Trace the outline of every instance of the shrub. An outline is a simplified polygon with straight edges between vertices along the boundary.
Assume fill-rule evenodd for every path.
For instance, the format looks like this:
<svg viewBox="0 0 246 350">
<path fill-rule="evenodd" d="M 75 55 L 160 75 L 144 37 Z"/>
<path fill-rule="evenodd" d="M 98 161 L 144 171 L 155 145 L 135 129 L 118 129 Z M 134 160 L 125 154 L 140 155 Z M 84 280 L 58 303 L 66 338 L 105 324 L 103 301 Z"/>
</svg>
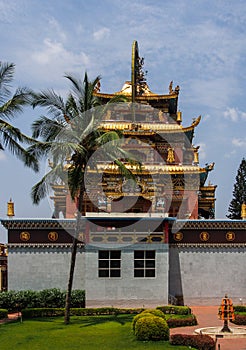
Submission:
<svg viewBox="0 0 246 350">
<path fill-rule="evenodd" d="M 168 323 L 169 328 L 183 327 L 188 326 L 193 326 L 198 324 L 196 317 L 193 315 L 191 315 L 181 319 L 177 318 L 169 318 L 167 321 L 167 325 Z"/>
<path fill-rule="evenodd" d="M 64 314 L 64 308 L 29 308 L 27 309 L 23 309 L 22 311 L 22 315 L 23 319 L 28 319 L 42 317 L 50 317 L 63 316 Z"/>
<path fill-rule="evenodd" d="M 56 288 L 52 288 L 54 289 L 45 289 L 40 291 L 39 293 L 40 303 L 41 305 L 35 307 L 54 308 L 60 308 L 64 307 L 65 304 L 66 292 Z"/>
<path fill-rule="evenodd" d="M 236 314 L 235 315 L 235 320 L 231 321 L 233 323 L 237 325 L 246 325 L 246 315 Z"/>
<path fill-rule="evenodd" d="M 151 340 L 169 340 L 169 328 L 165 320 L 162 318 L 154 315 L 148 316 L 147 317 L 145 313 L 145 316 L 141 318 L 138 319 L 135 326 L 135 334 L 137 339 L 140 340 L 146 341 Z"/>
<path fill-rule="evenodd" d="M 70 315 L 73 316 L 86 316 L 107 315 L 130 314 L 133 314 L 142 311 L 142 309 L 121 309 L 110 307 L 105 307 L 103 308 L 71 308 L 70 311 Z M 64 308 L 26 308 L 28 309 L 23 309 L 22 312 L 23 318 L 47 317 L 63 316 L 64 314 Z"/>
<path fill-rule="evenodd" d="M 173 345 L 177 345 L 188 346 L 201 350 L 215 350 L 216 348 L 216 344 L 215 342 L 210 336 L 206 335 L 193 335 L 175 334 L 170 337 L 170 343 Z"/>
<path fill-rule="evenodd" d="M 244 305 L 237 305 L 235 306 L 234 307 L 234 311 L 237 312 L 246 312 L 246 306 Z"/>
<path fill-rule="evenodd" d="M 26 291 L 12 291 L 4 292 L 0 293 L 0 308 L 6 309 L 10 312 L 14 312 L 19 311 L 23 309 L 30 308 L 61 308 L 65 306 L 66 292 L 55 288 L 53 289 L 47 289 L 40 291 L 24 290 Z M 85 307 L 85 292 L 82 290 L 73 290 L 71 297 L 71 307 Z"/>
<path fill-rule="evenodd" d="M 85 291 L 83 290 L 72 290 L 71 297 L 71 308 L 85 308 Z"/>
<path fill-rule="evenodd" d="M 0 308 L 5 309 L 6 309 L 10 312 L 11 311 L 15 311 L 16 309 L 16 296 L 15 298 L 16 292 L 12 291 L 7 291 L 9 292 L 1 292 L 0 295 Z"/>
<path fill-rule="evenodd" d="M 8 310 L 4 309 L 0 309 L 0 319 L 4 319 L 8 317 Z"/>
<path fill-rule="evenodd" d="M 147 313 L 153 314 L 155 316 L 161 317 L 161 318 L 165 319 L 165 315 L 164 314 L 161 310 L 157 309 L 147 309 L 143 311 L 142 310 L 142 314 Z"/>
<path fill-rule="evenodd" d="M 70 313 L 71 315 L 82 316 L 101 315 L 108 315 L 127 314 L 135 314 L 139 313 L 144 310 L 142 309 L 120 308 L 108 307 L 107 307 L 103 307 L 99 308 L 72 308 L 70 309 Z"/>
<path fill-rule="evenodd" d="M 134 333 L 135 331 L 136 322 L 141 318 L 146 317 L 151 317 L 154 315 L 152 314 L 144 311 L 134 317 L 132 322 L 132 326 Z"/>
<path fill-rule="evenodd" d="M 181 306 L 168 305 L 164 306 L 159 306 L 156 308 L 160 310 L 165 314 L 175 314 L 186 315 L 191 314 L 191 310 L 190 308 L 186 306 Z"/>
</svg>

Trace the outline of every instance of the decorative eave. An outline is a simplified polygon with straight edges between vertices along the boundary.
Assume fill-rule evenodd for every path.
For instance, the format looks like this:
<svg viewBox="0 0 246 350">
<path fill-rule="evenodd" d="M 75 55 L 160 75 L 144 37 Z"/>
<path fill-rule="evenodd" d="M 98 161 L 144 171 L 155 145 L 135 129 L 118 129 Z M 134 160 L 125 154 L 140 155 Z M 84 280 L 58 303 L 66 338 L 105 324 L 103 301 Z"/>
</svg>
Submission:
<svg viewBox="0 0 246 350">
<path fill-rule="evenodd" d="M 74 219 L 58 219 L 60 220 L 54 219 L 35 219 L 29 218 L 31 219 L 25 218 L 27 219 L 0 219 L 1 222 L 4 227 L 9 230 L 10 229 L 37 229 L 43 228 L 47 229 L 62 228 L 68 229 L 69 228 L 74 229 L 75 227 L 76 220 Z"/>
<path fill-rule="evenodd" d="M 136 103 L 139 99 L 139 101 L 157 101 L 170 100 L 177 99 L 179 94 L 180 93 L 176 92 L 172 94 L 165 94 L 161 95 L 152 93 L 144 95 L 139 96 L 138 94 L 136 97 Z M 94 92 L 93 95 L 99 98 L 103 99 L 110 100 L 116 96 L 119 95 L 123 95 L 131 97 L 131 94 L 125 94 L 120 91 L 112 94 L 106 93 Z"/>
<path fill-rule="evenodd" d="M 72 245 L 72 243 L 60 243 L 56 244 L 52 243 L 8 243 L 7 246 L 9 249 L 14 248 L 26 248 L 30 249 L 37 248 L 54 249 L 60 248 L 64 249 L 68 248 L 70 249 Z M 78 243 L 78 248 L 83 248 L 84 246 L 84 244 L 82 243 Z"/>
<path fill-rule="evenodd" d="M 213 219 L 209 220 L 186 220 L 188 221 L 181 220 L 177 220 L 175 224 L 177 228 L 179 228 L 183 230 L 196 229 L 202 229 L 202 230 L 206 229 L 215 230 L 219 229 L 234 230 L 245 230 L 246 232 L 246 220 L 218 220 Z"/>
<path fill-rule="evenodd" d="M 126 168 L 128 169 L 133 173 L 138 175 L 139 171 L 143 174 L 148 173 L 155 174 L 199 174 L 207 171 L 206 170 L 205 168 L 201 168 L 197 166 L 193 165 L 187 166 L 189 165 L 174 165 L 152 164 L 144 164 L 141 166 L 141 170 L 139 170 L 137 165 L 135 165 L 125 164 Z M 98 171 L 102 171 L 106 173 L 120 173 L 118 166 L 114 164 L 98 163 L 97 166 Z"/>
<path fill-rule="evenodd" d="M 200 187 L 201 192 L 202 191 L 209 192 L 214 192 L 216 190 L 217 186 L 218 185 L 206 185 L 208 186 L 204 186 Z"/>
<path fill-rule="evenodd" d="M 137 122 L 111 121 L 105 121 L 101 123 L 100 128 L 107 130 L 121 130 L 125 134 L 144 134 L 153 135 L 157 133 L 167 132 L 176 133 L 184 133 L 188 132 L 193 131 L 196 126 L 200 123 L 201 117 L 200 115 L 190 126 L 184 127 L 176 123 L 155 123 Z"/>
<path fill-rule="evenodd" d="M 170 247 L 187 248 L 202 248 L 206 249 L 211 248 L 228 248 L 226 249 L 235 248 L 244 248 L 246 247 L 246 243 L 235 243 L 229 242 L 231 243 L 173 243 L 169 245 Z"/>
</svg>

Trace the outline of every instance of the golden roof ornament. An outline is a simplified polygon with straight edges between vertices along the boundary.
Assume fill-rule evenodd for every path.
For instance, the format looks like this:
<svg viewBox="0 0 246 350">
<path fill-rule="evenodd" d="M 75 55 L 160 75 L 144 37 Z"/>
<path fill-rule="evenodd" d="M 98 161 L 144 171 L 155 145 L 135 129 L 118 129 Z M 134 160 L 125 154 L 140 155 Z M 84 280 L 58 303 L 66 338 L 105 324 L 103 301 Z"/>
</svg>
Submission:
<svg viewBox="0 0 246 350">
<path fill-rule="evenodd" d="M 9 218 L 13 218 L 11 217 L 15 216 L 14 211 L 14 203 L 10 197 L 9 203 L 8 201 L 7 206 L 7 215 Z"/>
<path fill-rule="evenodd" d="M 173 163 L 175 162 L 175 158 L 174 151 L 172 147 L 169 147 L 168 150 L 167 161 L 166 159 L 167 163 Z"/>
<path fill-rule="evenodd" d="M 181 124 L 182 122 L 182 113 L 183 112 L 179 111 L 177 113 L 177 120 L 176 118 L 177 123 Z"/>
<path fill-rule="evenodd" d="M 246 203 L 243 203 L 241 207 L 241 214 L 242 220 L 246 220 Z"/>
<path fill-rule="evenodd" d="M 194 147 L 194 158 L 193 162 L 196 166 L 197 165 L 199 164 L 199 155 L 198 151 L 200 147 L 201 146 L 196 146 L 198 147 Z"/>
</svg>

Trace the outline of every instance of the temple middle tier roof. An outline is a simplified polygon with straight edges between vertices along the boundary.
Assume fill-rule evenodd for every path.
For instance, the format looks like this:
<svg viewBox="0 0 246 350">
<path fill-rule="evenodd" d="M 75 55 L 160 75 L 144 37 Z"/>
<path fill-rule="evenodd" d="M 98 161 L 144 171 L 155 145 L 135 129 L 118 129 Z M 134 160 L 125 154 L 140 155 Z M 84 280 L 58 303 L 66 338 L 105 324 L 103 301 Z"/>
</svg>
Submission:
<svg viewBox="0 0 246 350">
<path fill-rule="evenodd" d="M 154 164 L 147 164 L 141 165 L 141 170 L 138 165 L 125 164 L 126 168 L 130 170 L 131 172 L 136 174 L 140 173 L 143 174 L 147 172 L 152 174 L 156 173 L 161 174 L 196 174 L 205 173 L 207 172 L 206 168 L 202 168 L 195 165 L 176 165 Z M 102 163 L 98 162 L 97 167 L 98 171 L 104 172 L 107 173 L 119 173 L 119 169 L 117 165 L 113 164 Z"/>
<path fill-rule="evenodd" d="M 201 118 L 201 115 L 194 120 L 190 126 L 184 127 L 183 126 L 176 123 L 161 123 L 152 122 L 154 123 L 146 122 L 130 122 L 124 121 L 106 120 L 101 123 L 100 127 L 105 130 L 120 130 L 125 132 L 129 132 L 134 131 L 134 133 L 139 132 L 155 133 L 158 132 L 175 132 L 175 133 L 192 131 L 200 122 Z"/>
</svg>

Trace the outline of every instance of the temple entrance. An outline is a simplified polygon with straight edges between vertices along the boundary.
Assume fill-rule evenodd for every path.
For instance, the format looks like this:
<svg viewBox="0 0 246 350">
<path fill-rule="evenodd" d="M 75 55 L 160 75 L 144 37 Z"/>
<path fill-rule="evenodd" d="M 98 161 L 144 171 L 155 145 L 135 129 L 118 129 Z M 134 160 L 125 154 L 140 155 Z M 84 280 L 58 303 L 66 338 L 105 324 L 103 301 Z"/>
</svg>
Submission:
<svg viewBox="0 0 246 350">
<path fill-rule="evenodd" d="M 112 212 L 131 213 L 146 213 L 151 210 L 150 208 L 152 204 L 152 202 L 151 201 L 146 199 L 141 196 L 138 197 L 134 196 L 127 196 L 123 197 L 123 196 L 118 199 L 112 201 L 111 210 Z"/>
</svg>

